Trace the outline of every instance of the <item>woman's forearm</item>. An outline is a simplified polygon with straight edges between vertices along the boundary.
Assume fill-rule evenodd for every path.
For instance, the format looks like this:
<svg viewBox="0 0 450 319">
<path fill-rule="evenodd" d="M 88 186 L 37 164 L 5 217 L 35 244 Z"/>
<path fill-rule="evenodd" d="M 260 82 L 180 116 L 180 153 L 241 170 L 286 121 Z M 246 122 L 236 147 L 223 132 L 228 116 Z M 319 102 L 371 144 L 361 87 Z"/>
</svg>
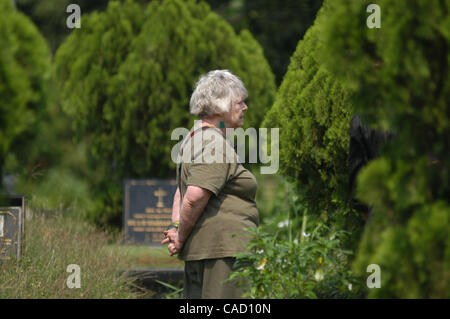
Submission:
<svg viewBox="0 0 450 319">
<path fill-rule="evenodd" d="M 181 197 L 180 190 L 177 186 L 177 189 L 173 199 L 172 216 L 172 222 L 176 222 L 179 221 L 180 213 L 180 201 Z"/>
<path fill-rule="evenodd" d="M 209 191 L 200 187 L 194 186 L 189 186 L 183 199 L 182 204 L 179 228 L 178 233 L 178 240 L 182 243 L 184 243 L 190 234 L 196 223 L 201 214 L 206 206 L 212 193 Z"/>
</svg>

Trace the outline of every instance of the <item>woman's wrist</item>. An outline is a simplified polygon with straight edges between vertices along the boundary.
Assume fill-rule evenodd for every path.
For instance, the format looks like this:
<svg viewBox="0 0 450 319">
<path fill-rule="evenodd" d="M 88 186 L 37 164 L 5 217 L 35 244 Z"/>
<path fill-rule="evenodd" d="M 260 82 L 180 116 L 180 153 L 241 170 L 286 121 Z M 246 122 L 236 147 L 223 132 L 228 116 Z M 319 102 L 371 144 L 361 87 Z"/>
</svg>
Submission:
<svg viewBox="0 0 450 319">
<path fill-rule="evenodd" d="M 170 224 L 169 225 L 167 229 L 167 230 L 174 229 L 178 231 L 179 225 L 179 221 L 174 221 L 176 222 L 173 222 Z"/>
<path fill-rule="evenodd" d="M 179 231 L 177 234 L 177 240 L 180 244 L 184 244 L 185 240 L 185 238 L 183 238 L 183 233 L 182 235 Z"/>
</svg>

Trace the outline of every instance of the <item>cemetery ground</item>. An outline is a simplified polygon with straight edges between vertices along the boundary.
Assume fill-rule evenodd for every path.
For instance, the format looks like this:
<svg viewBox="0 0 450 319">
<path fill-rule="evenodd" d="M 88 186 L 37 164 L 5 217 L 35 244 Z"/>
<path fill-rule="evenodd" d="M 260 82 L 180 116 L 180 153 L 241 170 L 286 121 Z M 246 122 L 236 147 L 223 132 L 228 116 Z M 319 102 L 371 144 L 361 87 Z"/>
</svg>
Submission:
<svg viewBox="0 0 450 319">
<path fill-rule="evenodd" d="M 181 270 L 184 266 L 183 261 L 169 255 L 166 246 L 159 247 L 123 245 L 120 233 L 114 235 L 100 230 L 86 221 L 80 212 L 81 208 L 74 205 L 66 208 L 48 209 L 42 204 L 30 199 L 27 203 L 24 242 L 24 250 L 20 260 L 11 259 L 0 263 L 0 299 L 8 298 L 27 299 L 39 298 L 43 299 L 114 298 L 182 298 L 182 281 L 152 282 L 151 286 L 162 289 L 149 290 L 149 285 L 144 285 L 132 276 L 127 275 L 126 270 L 145 270 L 152 269 Z M 273 177 L 257 176 L 260 187 L 258 191 L 258 206 L 262 208 L 260 214 L 264 216 L 264 209 L 270 209 L 274 202 L 275 189 L 279 186 Z M 74 275 L 69 265 L 78 265 L 80 272 L 80 287 L 70 288 Z"/>
<path fill-rule="evenodd" d="M 132 278 L 128 277 L 122 270 L 138 268 L 178 268 L 183 267 L 183 263 L 176 258 L 169 256 L 164 247 L 156 248 L 145 246 L 124 246 L 110 234 L 104 232 L 100 232 L 69 210 L 65 211 L 49 212 L 28 210 L 25 233 L 25 250 L 20 260 L 11 259 L 0 264 L 0 298 L 48 298 L 52 299 L 67 298 L 153 298 L 156 293 L 137 286 Z M 73 273 L 68 269 L 68 265 L 78 265 L 80 270 L 80 288 L 69 288 Z"/>
</svg>

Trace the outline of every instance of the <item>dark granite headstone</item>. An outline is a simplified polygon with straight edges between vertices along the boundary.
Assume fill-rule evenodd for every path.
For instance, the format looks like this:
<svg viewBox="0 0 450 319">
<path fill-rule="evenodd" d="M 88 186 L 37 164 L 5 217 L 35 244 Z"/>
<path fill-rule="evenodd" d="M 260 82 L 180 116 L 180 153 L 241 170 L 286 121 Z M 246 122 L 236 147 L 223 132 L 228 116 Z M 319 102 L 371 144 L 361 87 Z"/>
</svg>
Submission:
<svg viewBox="0 0 450 319">
<path fill-rule="evenodd" d="M 126 244 L 143 244 L 147 245 L 160 246 L 163 239 L 163 232 L 171 222 L 173 199 L 177 186 L 175 180 L 163 180 L 154 179 L 150 180 L 124 180 L 124 218 L 123 222 L 124 240 Z"/>
<path fill-rule="evenodd" d="M 20 259 L 23 249 L 23 245 L 25 212 L 24 197 L 19 195 L 5 199 L 6 203 L 9 206 L 0 207 L 0 262 L 13 258 Z"/>
</svg>

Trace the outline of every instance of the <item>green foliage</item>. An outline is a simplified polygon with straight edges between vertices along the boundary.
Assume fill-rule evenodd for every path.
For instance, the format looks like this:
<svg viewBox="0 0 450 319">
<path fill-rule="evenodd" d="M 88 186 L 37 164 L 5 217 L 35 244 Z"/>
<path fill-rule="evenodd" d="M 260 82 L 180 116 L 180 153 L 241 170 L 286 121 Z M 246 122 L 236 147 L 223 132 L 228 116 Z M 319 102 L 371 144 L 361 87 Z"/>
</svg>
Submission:
<svg viewBox="0 0 450 319">
<path fill-rule="evenodd" d="M 273 223 L 274 221 L 281 222 L 285 214 L 280 214 L 280 212 L 287 212 L 288 203 L 286 201 L 287 193 L 285 180 L 281 175 L 275 174 L 261 174 L 258 168 L 252 171 L 257 181 L 258 185 L 256 196 L 256 204 L 258 208 L 260 224 Z"/>
<path fill-rule="evenodd" d="M 244 296 L 254 298 L 349 298 L 357 296 L 359 289 L 356 280 L 348 270 L 348 258 L 349 252 L 342 249 L 340 239 L 342 232 L 331 229 L 320 223 L 307 227 L 305 217 L 301 235 L 299 232 L 293 240 L 280 240 L 269 231 L 262 227 L 254 231 L 248 248 L 253 252 L 240 254 L 237 262 L 238 270 L 232 273 L 229 280 L 245 287 L 250 287 L 250 291 Z"/>
<path fill-rule="evenodd" d="M 273 0 L 252 0 L 240 1 L 208 0 L 214 10 L 229 21 L 236 30 L 248 29 L 254 36 L 264 49 L 265 54 L 276 77 L 277 84 L 281 83 L 287 69 L 290 57 L 295 49 L 299 40 L 302 39 L 306 31 L 313 23 L 317 12 L 322 4 L 323 0 L 284 0 L 281 6 L 279 1 Z"/>
<path fill-rule="evenodd" d="M 117 225 L 121 224 L 122 178 L 152 178 L 174 176 L 175 166 L 170 156 L 172 146 L 171 131 L 178 127 L 190 127 L 193 120 L 188 111 L 189 100 L 193 85 L 200 75 L 212 69 L 225 68 L 230 70 L 241 78 L 249 91 L 249 110 L 246 117 L 246 126 L 258 127 L 267 106 L 271 104 L 275 92 L 274 78 L 259 46 L 247 30 L 235 35 L 231 26 L 210 10 L 205 3 L 193 1 L 168 0 L 151 2 L 145 10 L 131 1 L 123 3 L 111 2 L 105 12 L 83 16 L 83 27 L 70 35 L 57 52 L 55 60 L 57 80 L 61 83 L 61 97 L 64 111 L 72 118 L 77 135 L 86 140 L 90 167 L 94 169 L 100 178 L 92 178 L 92 190 L 96 202 L 92 208 L 92 218 L 102 225 Z"/>
<path fill-rule="evenodd" d="M 15 183 L 15 192 L 23 194 L 29 199 L 34 198 L 35 202 L 39 201 L 46 204 L 46 209 L 54 209 L 61 206 L 67 207 L 76 202 L 79 207 L 88 207 L 90 200 L 90 192 L 87 181 L 96 176 L 95 172 L 88 170 L 86 158 L 86 143 L 74 143 L 70 119 L 62 112 L 57 92 L 53 89 L 56 83 L 50 81 L 46 97 L 48 104 L 40 124 L 39 134 L 33 140 L 20 154 L 20 163 L 12 153 L 6 158 L 5 171 L 13 173 L 16 178 Z"/>
<path fill-rule="evenodd" d="M 312 212 L 322 215 L 326 218 L 331 217 L 337 210 L 341 210 L 344 214 L 355 214 L 348 208 L 348 185 L 347 162 L 349 143 L 349 128 L 352 109 L 349 97 L 349 93 L 321 64 L 317 59 L 318 53 L 327 47 L 320 41 L 320 25 L 326 17 L 326 12 L 319 12 L 319 16 L 315 23 L 306 33 L 304 39 L 300 41 L 294 54 L 291 59 L 291 64 L 278 92 L 276 100 L 266 117 L 263 126 L 280 128 L 280 171 L 283 175 L 291 177 L 298 183 L 298 193 L 302 196 L 302 201 Z"/>
<path fill-rule="evenodd" d="M 302 38 L 307 29 L 313 23 L 316 14 L 322 3 L 322 0 L 285 0 L 282 6 L 277 0 L 248 0 L 244 1 L 216 0 L 207 0 L 213 10 L 226 19 L 238 33 L 245 29 L 249 30 L 264 49 L 265 54 L 276 77 L 277 85 L 281 82 L 289 63 L 289 59 L 297 44 L 298 40 Z M 66 27 L 66 20 L 70 13 L 65 12 L 68 4 L 78 4 L 81 9 L 82 17 L 86 14 L 95 11 L 105 11 L 109 0 L 48 0 L 44 1 L 28 0 L 14 0 L 18 9 L 32 19 L 47 40 L 53 54 L 72 30 Z M 134 0 L 139 3 L 144 4 L 151 2 L 151 0 Z"/>
<path fill-rule="evenodd" d="M 67 17 L 72 13 L 67 13 L 66 9 L 69 4 L 78 4 L 81 10 L 81 14 L 83 15 L 94 10 L 104 10 L 109 0 L 98 0 L 94 1 L 88 0 L 48 0 L 44 1 L 26 0 L 14 0 L 17 8 L 33 20 L 33 21 L 47 40 L 52 52 L 54 53 L 65 37 L 69 35 L 71 31 L 66 25 Z"/>
<path fill-rule="evenodd" d="M 26 162 L 27 158 L 23 151 L 32 144 L 34 138 L 39 131 L 39 123 L 46 106 L 45 94 L 48 69 L 50 65 L 50 54 L 45 41 L 31 21 L 26 17 L 12 8 L 10 0 L 0 0 L 0 44 L 2 52 L 0 58 L 0 177 L 6 156 L 10 152 L 10 161 L 19 162 Z"/>
<path fill-rule="evenodd" d="M 32 200 L 35 204 L 48 210 L 52 210 L 69 207 L 75 204 L 79 207 L 87 208 L 90 204 L 90 194 L 88 186 L 84 181 L 77 176 L 75 172 L 66 167 L 60 165 L 44 171 L 43 176 L 34 181 L 22 178 L 19 178 L 16 186 L 17 192 L 26 195 L 27 200 Z"/>
<path fill-rule="evenodd" d="M 381 29 L 369 29 L 366 25 L 368 1 L 341 0 L 327 3 L 332 14 L 324 23 L 323 41 L 327 42 L 329 50 L 323 52 L 323 61 L 334 75 L 343 81 L 354 93 L 352 101 L 356 111 L 360 113 L 372 127 L 390 130 L 395 134 L 395 140 L 384 150 L 382 158 L 369 164 L 360 174 L 358 181 L 358 197 L 372 206 L 372 218 L 365 231 L 354 267 L 356 273 L 363 273 L 368 264 L 377 263 L 381 268 L 382 288 L 371 290 L 369 297 L 449 298 L 450 294 L 449 213 L 450 183 L 450 158 L 447 153 L 450 146 L 450 79 L 449 66 L 450 24 L 449 3 L 445 1 L 422 1 L 406 2 L 378 1 L 381 11 Z"/>
<path fill-rule="evenodd" d="M 352 252 L 347 249 L 349 241 L 354 237 L 350 232 L 344 231 L 329 220 L 325 224 L 321 217 L 316 214 L 308 214 L 301 197 L 297 195 L 294 185 L 283 178 L 278 179 L 275 198 L 272 199 L 273 213 L 265 217 L 264 222 L 257 230 L 250 230 L 250 240 L 247 252 L 237 255 L 239 269 L 231 275 L 229 280 L 249 290 L 248 296 L 254 298 L 350 298 L 362 296 L 362 290 L 359 284 L 364 283 L 350 272 Z"/>
</svg>

